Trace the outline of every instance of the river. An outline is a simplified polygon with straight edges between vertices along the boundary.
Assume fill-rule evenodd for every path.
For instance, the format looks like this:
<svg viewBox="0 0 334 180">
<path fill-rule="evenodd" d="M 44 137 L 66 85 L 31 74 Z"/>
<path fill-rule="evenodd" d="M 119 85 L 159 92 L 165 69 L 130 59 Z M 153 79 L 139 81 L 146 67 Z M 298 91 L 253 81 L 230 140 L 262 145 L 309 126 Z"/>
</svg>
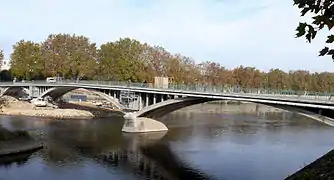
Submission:
<svg viewBox="0 0 334 180">
<path fill-rule="evenodd" d="M 289 112 L 269 112 L 227 113 L 216 108 L 212 111 L 212 106 L 204 108 L 199 106 L 178 111 L 161 118 L 170 130 L 166 134 L 160 133 L 142 135 L 126 134 L 121 133 L 123 119 L 116 115 L 107 119 L 83 120 L 57 120 L 48 118 L 34 117 L 0 116 L 0 124 L 9 129 L 17 129 L 31 131 L 46 144 L 46 148 L 36 152 L 8 158 L 4 160 L 0 158 L 0 180 L 26 180 L 95 179 L 124 179 L 128 180 L 137 179 L 172 179 L 177 177 L 199 179 L 218 179 L 241 180 L 247 179 L 266 180 L 283 179 L 327 152 L 334 148 L 334 130 L 330 127 Z"/>
</svg>

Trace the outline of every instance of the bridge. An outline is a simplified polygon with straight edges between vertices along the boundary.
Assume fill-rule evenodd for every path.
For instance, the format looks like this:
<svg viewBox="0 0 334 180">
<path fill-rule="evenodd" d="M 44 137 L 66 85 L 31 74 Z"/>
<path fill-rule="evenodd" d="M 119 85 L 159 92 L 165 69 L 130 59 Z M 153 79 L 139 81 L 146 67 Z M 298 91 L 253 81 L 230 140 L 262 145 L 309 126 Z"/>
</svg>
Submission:
<svg viewBox="0 0 334 180">
<path fill-rule="evenodd" d="M 184 107 L 216 100 L 227 100 L 249 102 L 266 105 L 298 113 L 334 127 L 333 111 L 334 107 L 334 101 L 330 94 L 311 93 L 303 92 L 304 93 L 286 91 L 278 92 L 259 89 L 241 89 L 222 86 L 202 86 L 194 85 L 190 86 L 182 85 L 170 85 L 167 87 L 150 86 L 149 84 L 120 82 L 100 81 L 78 81 L 74 82 L 68 81 L 63 81 L 55 83 L 47 83 L 44 81 L 22 83 L 4 82 L 0 82 L 0 96 L 7 95 L 17 97 L 21 94 L 26 94 L 31 97 L 38 98 L 50 98 L 55 101 L 67 93 L 78 88 L 82 88 L 93 91 L 103 97 L 124 112 L 125 121 L 122 132 L 141 132 L 164 131 L 169 130 L 164 124 L 153 119 Z M 128 113 L 125 112 L 130 109 L 136 112 Z M 126 101 L 123 97 L 127 97 Z"/>
</svg>

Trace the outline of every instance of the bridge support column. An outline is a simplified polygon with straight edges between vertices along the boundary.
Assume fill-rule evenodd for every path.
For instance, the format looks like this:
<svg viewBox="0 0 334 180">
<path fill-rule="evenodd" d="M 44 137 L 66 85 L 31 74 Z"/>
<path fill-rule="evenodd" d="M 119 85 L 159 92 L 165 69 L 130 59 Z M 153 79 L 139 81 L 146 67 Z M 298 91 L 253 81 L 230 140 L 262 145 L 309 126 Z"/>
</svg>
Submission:
<svg viewBox="0 0 334 180">
<path fill-rule="evenodd" d="M 29 85 L 29 98 L 33 97 L 33 86 L 31 85 Z"/>
<path fill-rule="evenodd" d="M 141 110 L 143 107 L 142 96 L 141 92 L 138 97 L 139 99 L 138 105 L 139 104 L 138 110 Z"/>
<path fill-rule="evenodd" d="M 142 117 L 138 117 L 134 114 L 136 113 L 128 113 L 124 115 L 125 120 L 124 123 L 122 130 L 123 132 L 134 133 L 157 132 L 160 131 L 166 131 L 169 129 L 164 124 L 160 122 L 150 118 Z"/>
<path fill-rule="evenodd" d="M 153 94 L 153 104 L 156 104 L 156 94 Z"/>
<path fill-rule="evenodd" d="M 145 96 L 146 98 L 145 107 L 149 106 L 149 96 L 146 92 Z"/>
</svg>

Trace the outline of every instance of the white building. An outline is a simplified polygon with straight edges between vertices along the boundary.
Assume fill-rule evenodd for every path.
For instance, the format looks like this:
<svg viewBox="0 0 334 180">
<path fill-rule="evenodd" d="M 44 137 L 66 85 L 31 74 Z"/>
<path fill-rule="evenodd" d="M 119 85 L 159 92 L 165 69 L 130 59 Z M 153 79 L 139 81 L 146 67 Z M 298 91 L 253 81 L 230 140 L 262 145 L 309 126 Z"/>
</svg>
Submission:
<svg viewBox="0 0 334 180">
<path fill-rule="evenodd" d="M 10 68 L 10 64 L 9 60 L 4 60 L 2 63 L 0 70 L 1 71 L 5 70 L 9 70 Z"/>
</svg>

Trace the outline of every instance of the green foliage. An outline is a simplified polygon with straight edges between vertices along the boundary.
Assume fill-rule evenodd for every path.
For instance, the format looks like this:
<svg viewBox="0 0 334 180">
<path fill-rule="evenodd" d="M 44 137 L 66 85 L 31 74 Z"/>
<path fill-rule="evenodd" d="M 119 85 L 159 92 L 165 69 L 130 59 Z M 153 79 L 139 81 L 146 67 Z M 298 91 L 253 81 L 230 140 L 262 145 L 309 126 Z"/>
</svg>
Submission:
<svg viewBox="0 0 334 180">
<path fill-rule="evenodd" d="M 0 67 L 1 67 L 3 59 L 4 59 L 4 55 L 3 50 L 0 49 Z"/>
<path fill-rule="evenodd" d="M 194 84 L 217 85 L 223 85 L 227 87 L 237 86 L 240 88 L 263 88 L 277 90 L 290 90 L 330 92 L 334 90 L 334 73 L 312 73 L 302 70 L 286 72 L 278 69 L 272 69 L 268 72 L 263 72 L 253 67 L 246 67 L 240 66 L 234 69 L 227 69 L 219 63 L 207 61 L 197 65 L 192 58 L 186 57 L 179 54 L 172 54 L 161 47 L 149 45 L 130 38 L 122 38 L 114 42 L 103 43 L 97 51 L 95 43 L 91 43 L 87 37 L 65 34 L 50 35 L 43 43 L 37 43 L 22 40 L 13 46 L 14 50 L 11 56 L 12 70 L 5 73 L 8 80 L 12 78 L 7 74 L 11 72 L 18 78 L 31 79 L 43 79 L 48 76 L 53 76 L 60 75 L 66 78 L 82 78 L 100 80 L 143 82 L 154 83 L 154 76 L 166 76 L 173 79 L 172 83 L 177 84 Z"/>
<path fill-rule="evenodd" d="M 4 55 L 3 50 L 0 49 L 0 61 L 2 61 L 4 59 Z"/>
<path fill-rule="evenodd" d="M 318 32 L 322 30 L 326 27 L 329 31 L 333 28 L 334 24 L 334 0 L 294 0 L 294 5 L 301 9 L 301 16 L 310 15 L 313 20 L 310 24 L 303 22 L 299 23 L 299 25 L 296 30 L 297 32 L 296 37 L 305 37 L 310 44 L 316 36 Z M 319 56 L 329 55 L 332 56 L 333 61 L 334 59 L 334 49 L 331 49 L 327 46 L 319 52 Z M 334 43 L 334 35 L 328 35 L 326 42 L 328 44 Z"/>
<path fill-rule="evenodd" d="M 40 44 L 29 41 L 27 41 L 21 40 L 13 46 L 13 52 L 11 55 L 11 70 L 14 76 L 20 78 L 26 79 L 29 80 L 34 79 L 40 75 L 44 71 L 45 67 L 44 60 L 42 59 L 41 48 Z"/>
<path fill-rule="evenodd" d="M 100 69 L 102 72 L 105 79 L 110 80 L 118 80 L 123 81 L 125 80 L 138 81 L 137 74 L 140 73 L 141 69 L 143 65 L 140 57 L 143 51 L 143 45 L 138 41 L 127 38 L 121 39 L 115 42 L 109 42 L 105 44 L 101 45 L 99 52 L 100 62 Z"/>
<path fill-rule="evenodd" d="M 68 78 L 77 78 L 90 77 L 94 75 L 95 71 L 94 67 L 97 65 L 97 52 L 95 43 L 90 43 L 88 38 L 83 36 L 79 36 L 66 34 L 51 34 L 45 41 L 42 45 L 42 53 L 45 64 L 47 68 L 45 74 L 48 76 L 57 76 L 59 75 Z"/>
</svg>

